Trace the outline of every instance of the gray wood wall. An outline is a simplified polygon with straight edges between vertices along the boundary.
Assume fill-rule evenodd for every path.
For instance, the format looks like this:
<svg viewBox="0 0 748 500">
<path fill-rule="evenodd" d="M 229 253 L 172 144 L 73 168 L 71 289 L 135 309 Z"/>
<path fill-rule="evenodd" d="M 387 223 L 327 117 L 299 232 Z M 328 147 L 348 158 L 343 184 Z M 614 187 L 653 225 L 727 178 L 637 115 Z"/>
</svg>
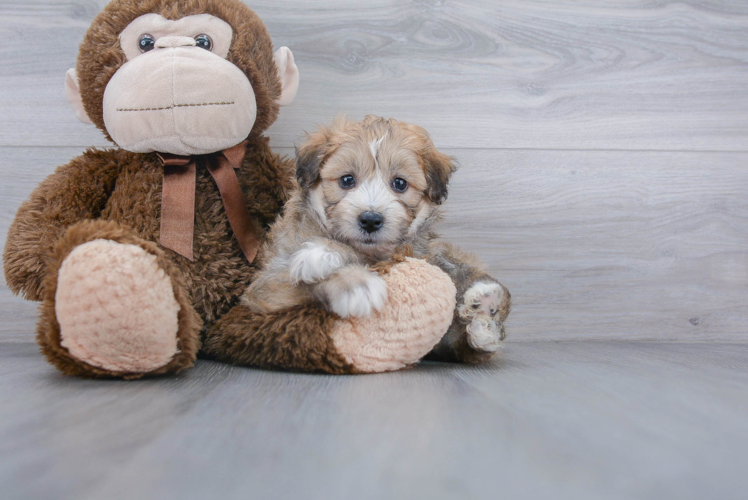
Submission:
<svg viewBox="0 0 748 500">
<path fill-rule="evenodd" d="M 265 21 L 277 46 L 288 45 L 295 54 L 303 79 L 298 97 L 269 131 L 275 150 L 291 155 L 301 133 L 344 112 L 355 119 L 371 113 L 417 123 L 430 130 L 438 147 L 460 160 L 461 168 L 454 178 L 443 235 L 480 255 L 513 293 L 515 306 L 508 327 L 512 341 L 602 339 L 748 341 L 748 49 L 748 5 L 746 1 L 585 0 L 573 2 L 529 0 L 489 1 L 372 0 L 365 2 L 342 1 L 261 0 L 248 2 Z M 74 65 L 78 46 L 90 22 L 106 1 L 3 0 L 0 4 L 0 174 L 0 245 L 18 206 L 40 180 L 90 145 L 108 146 L 100 132 L 77 121 L 66 102 L 63 89 L 65 71 Z M 0 341 L 28 341 L 33 337 L 35 305 L 12 296 L 3 283 L 0 287 Z"/>
</svg>

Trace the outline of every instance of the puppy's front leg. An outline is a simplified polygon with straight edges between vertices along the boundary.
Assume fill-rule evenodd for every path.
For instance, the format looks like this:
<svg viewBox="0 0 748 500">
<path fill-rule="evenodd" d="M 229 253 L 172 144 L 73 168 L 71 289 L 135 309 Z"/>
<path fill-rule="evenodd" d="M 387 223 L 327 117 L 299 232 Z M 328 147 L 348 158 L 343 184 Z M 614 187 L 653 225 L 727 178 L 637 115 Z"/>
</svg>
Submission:
<svg viewBox="0 0 748 500">
<path fill-rule="evenodd" d="M 454 320 L 447 333 L 427 358 L 448 361 L 481 362 L 491 357 L 505 337 L 504 321 L 509 313 L 511 300 L 509 292 L 503 285 L 484 271 L 482 263 L 475 256 L 444 242 L 431 243 L 429 254 L 429 260 L 450 275 L 457 289 L 457 302 Z"/>
<path fill-rule="evenodd" d="M 364 266 L 350 263 L 350 257 L 343 250 L 337 251 L 334 244 L 327 244 L 323 242 L 305 242 L 301 248 L 291 256 L 289 267 L 290 277 L 294 283 L 304 283 L 310 286 L 313 295 L 329 309 L 344 318 L 352 316 L 365 317 L 382 308 L 387 301 L 387 290 L 385 281 L 377 274 L 370 271 Z"/>
<path fill-rule="evenodd" d="M 314 284 L 326 279 L 345 264 L 343 256 L 338 252 L 333 250 L 327 245 L 323 243 L 313 242 L 306 242 L 302 244 L 302 248 L 292 255 L 289 264 L 289 271 L 291 279 L 294 283 L 299 283 Z"/>
<path fill-rule="evenodd" d="M 313 288 L 315 296 L 326 305 L 328 309 L 342 317 L 366 317 L 370 315 L 376 310 L 381 310 L 387 301 L 387 289 L 386 282 L 377 274 L 370 271 L 364 266 L 355 264 L 342 267 L 327 279 L 316 284 Z"/>
</svg>

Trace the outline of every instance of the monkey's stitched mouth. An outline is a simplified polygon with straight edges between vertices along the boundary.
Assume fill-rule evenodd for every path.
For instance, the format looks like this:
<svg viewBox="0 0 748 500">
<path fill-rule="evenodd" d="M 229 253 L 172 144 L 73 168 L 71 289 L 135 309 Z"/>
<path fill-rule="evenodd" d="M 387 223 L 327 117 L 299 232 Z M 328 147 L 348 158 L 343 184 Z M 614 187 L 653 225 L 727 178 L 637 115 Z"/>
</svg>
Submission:
<svg viewBox="0 0 748 500">
<path fill-rule="evenodd" d="M 168 106 L 160 107 L 136 108 L 117 108 L 117 112 L 147 111 L 152 111 L 167 110 L 182 107 L 191 107 L 214 106 L 223 106 L 232 105 L 236 102 L 215 102 L 213 103 L 205 103 L 183 104 L 176 104 Z"/>
</svg>

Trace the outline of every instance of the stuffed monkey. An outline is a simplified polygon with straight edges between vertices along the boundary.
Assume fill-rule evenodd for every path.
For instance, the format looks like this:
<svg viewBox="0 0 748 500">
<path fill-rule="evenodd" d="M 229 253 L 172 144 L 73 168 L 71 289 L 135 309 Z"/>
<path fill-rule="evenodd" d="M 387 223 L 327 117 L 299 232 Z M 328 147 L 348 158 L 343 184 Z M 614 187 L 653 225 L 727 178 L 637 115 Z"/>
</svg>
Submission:
<svg viewBox="0 0 748 500">
<path fill-rule="evenodd" d="M 425 356 L 465 361 L 485 360 L 496 348 L 467 341 L 470 328 L 485 324 L 497 332 L 508 310 L 508 293 L 503 289 L 487 299 L 482 287 L 494 282 L 453 248 L 433 258 L 435 266 L 412 258 L 393 265 L 387 274 L 392 306 L 370 321 L 345 321 L 319 308 L 307 307 L 266 315 L 252 314 L 237 300 L 252 278 L 258 246 L 295 186 L 293 164 L 273 154 L 263 133 L 278 116 L 279 106 L 292 102 L 300 79 L 291 51 L 284 47 L 273 53 L 271 40 L 260 18 L 239 0 L 114 0 L 95 18 L 81 45 L 76 68 L 66 75 L 66 94 L 78 118 L 99 128 L 118 148 L 88 150 L 46 178 L 21 206 L 10 228 L 4 255 L 6 281 L 12 292 L 42 303 L 36 337 L 46 358 L 66 375 L 130 378 L 178 372 L 193 365 L 198 353 L 225 361 L 267 367 L 334 373 L 374 372 L 401 368 Z M 387 328 L 408 312 L 417 319 L 401 330 Z"/>
</svg>

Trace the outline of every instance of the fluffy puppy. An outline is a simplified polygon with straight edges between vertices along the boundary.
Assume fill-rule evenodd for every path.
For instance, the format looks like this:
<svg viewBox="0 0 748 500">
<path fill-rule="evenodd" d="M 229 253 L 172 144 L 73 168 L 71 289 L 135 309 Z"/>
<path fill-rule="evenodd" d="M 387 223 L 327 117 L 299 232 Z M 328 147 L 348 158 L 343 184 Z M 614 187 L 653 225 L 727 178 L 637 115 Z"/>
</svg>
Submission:
<svg viewBox="0 0 748 500">
<path fill-rule="evenodd" d="M 255 312 L 271 312 L 306 303 L 316 302 L 342 317 L 365 317 L 382 308 L 387 300 L 386 283 L 371 267 L 392 258 L 398 248 L 408 245 L 416 257 L 426 257 L 453 277 L 460 295 L 455 316 L 456 325 L 453 342 L 446 338 L 442 351 L 454 354 L 462 340 L 467 350 L 488 353 L 495 351 L 503 334 L 501 323 L 508 312 L 508 292 L 492 278 L 484 274 L 474 257 L 436 240 L 433 225 L 439 218 L 439 206 L 446 199 L 448 182 L 455 169 L 453 160 L 436 149 L 427 132 L 420 127 L 390 119 L 368 116 L 358 124 L 341 117 L 311 134 L 297 150 L 297 177 L 299 188 L 287 203 L 283 215 L 273 226 L 259 256 L 263 266 L 244 295 L 244 302 Z"/>
</svg>

